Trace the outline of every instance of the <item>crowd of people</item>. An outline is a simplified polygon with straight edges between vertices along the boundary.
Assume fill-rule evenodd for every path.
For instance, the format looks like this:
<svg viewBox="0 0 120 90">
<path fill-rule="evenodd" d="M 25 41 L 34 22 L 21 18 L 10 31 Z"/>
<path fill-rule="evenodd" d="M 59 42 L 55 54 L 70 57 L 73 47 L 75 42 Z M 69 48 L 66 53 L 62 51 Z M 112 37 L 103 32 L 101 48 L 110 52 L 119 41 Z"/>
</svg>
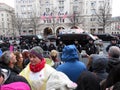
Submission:
<svg viewBox="0 0 120 90">
<path fill-rule="evenodd" d="M 86 52 L 87 64 L 86 64 L 80 60 L 79 55 L 80 54 L 82 53 L 83 49 L 76 39 L 74 42 L 74 44 L 70 45 L 66 45 L 61 41 L 60 41 L 58 46 L 56 47 L 53 42 L 50 42 L 48 46 L 44 41 L 40 41 L 40 43 L 36 44 L 35 45 L 36 41 L 32 42 L 31 41 L 31 46 L 30 48 L 24 47 L 22 51 L 12 48 L 11 50 L 11 45 L 10 44 L 7 48 L 5 45 L 3 50 L 1 45 L 0 64 L 0 90 L 120 90 L 120 80 L 119 76 L 120 72 L 120 48 L 115 39 L 112 39 L 110 44 L 106 48 L 107 55 L 103 53 L 100 53 L 103 49 L 98 50 L 98 48 L 95 44 L 93 40 L 90 39 L 88 43 L 84 48 Z M 27 44 L 27 43 L 23 41 L 21 45 L 23 45 Z M 46 51 L 50 51 L 47 54 Z"/>
</svg>

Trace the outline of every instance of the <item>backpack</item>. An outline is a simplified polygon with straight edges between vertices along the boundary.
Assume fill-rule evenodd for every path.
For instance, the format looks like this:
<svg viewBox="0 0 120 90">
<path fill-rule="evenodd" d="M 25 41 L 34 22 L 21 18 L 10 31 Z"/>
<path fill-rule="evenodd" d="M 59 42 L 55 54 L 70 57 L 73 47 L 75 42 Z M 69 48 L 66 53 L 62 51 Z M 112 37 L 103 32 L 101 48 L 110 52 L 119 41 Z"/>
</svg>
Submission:
<svg viewBox="0 0 120 90">
<path fill-rule="evenodd" d="M 31 90 L 29 85 L 23 82 L 13 82 L 13 83 L 1 85 L 0 90 Z"/>
</svg>

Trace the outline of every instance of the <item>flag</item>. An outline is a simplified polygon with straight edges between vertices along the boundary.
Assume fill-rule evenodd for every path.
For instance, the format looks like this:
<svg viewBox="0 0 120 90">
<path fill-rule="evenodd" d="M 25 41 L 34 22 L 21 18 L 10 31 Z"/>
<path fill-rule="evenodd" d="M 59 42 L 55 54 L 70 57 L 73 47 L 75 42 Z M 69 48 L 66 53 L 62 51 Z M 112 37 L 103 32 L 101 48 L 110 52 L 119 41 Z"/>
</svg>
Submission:
<svg viewBox="0 0 120 90">
<path fill-rule="evenodd" d="M 42 20 L 45 20 L 46 17 L 44 16 L 46 15 L 45 12 L 44 13 L 41 17 Z"/>
<path fill-rule="evenodd" d="M 58 14 L 56 17 L 57 21 L 59 18 Z"/>
<path fill-rule="evenodd" d="M 67 12 L 63 15 L 63 19 L 67 18 Z"/>
<path fill-rule="evenodd" d="M 52 11 L 48 18 L 51 19 L 52 19 Z"/>
<path fill-rule="evenodd" d="M 74 20 L 74 16 L 76 15 L 73 14 L 69 17 L 71 17 L 71 22 L 75 21 Z"/>
</svg>

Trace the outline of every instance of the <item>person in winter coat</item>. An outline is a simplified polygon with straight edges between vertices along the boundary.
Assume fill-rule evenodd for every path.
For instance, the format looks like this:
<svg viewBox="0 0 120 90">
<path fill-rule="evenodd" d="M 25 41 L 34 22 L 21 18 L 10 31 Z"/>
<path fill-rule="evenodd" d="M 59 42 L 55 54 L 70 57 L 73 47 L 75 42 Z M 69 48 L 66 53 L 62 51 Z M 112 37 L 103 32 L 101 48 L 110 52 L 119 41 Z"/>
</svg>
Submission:
<svg viewBox="0 0 120 90">
<path fill-rule="evenodd" d="M 43 56 L 43 49 L 41 47 L 37 46 L 35 47 L 34 47 L 30 50 L 29 55 L 30 62 L 23 70 L 20 74 L 21 75 L 27 79 L 32 89 L 33 90 L 59 90 L 57 89 L 62 90 L 67 90 L 66 89 L 62 89 L 63 88 L 67 88 L 67 89 L 68 90 L 73 89 L 75 89 L 76 86 L 73 83 L 69 78 L 66 78 L 63 82 L 63 78 L 60 76 L 68 77 L 65 74 L 57 71 L 45 62 L 46 61 L 44 57 Z"/>
<path fill-rule="evenodd" d="M 106 70 L 109 74 L 110 70 L 112 70 L 112 67 L 113 69 L 116 65 L 120 64 L 120 58 L 119 60 L 120 54 L 120 48 L 116 46 L 111 46 L 108 52 L 108 56 L 109 56 L 108 62 Z"/>
<path fill-rule="evenodd" d="M 14 82 L 9 84 L 3 85 L 1 85 L 0 90 L 31 90 L 29 85 L 23 82 Z"/>
<path fill-rule="evenodd" d="M 62 57 L 61 56 L 63 63 L 64 61 L 64 63 L 60 65 L 55 69 L 64 73 L 74 82 L 76 82 L 78 78 L 83 71 L 87 70 L 86 67 L 86 65 L 82 62 L 79 60 L 79 57 L 77 49 L 75 46 L 76 45 L 70 45 L 66 46 L 63 48 Z"/>
<path fill-rule="evenodd" d="M 77 87 L 75 90 L 100 90 L 100 85 L 98 80 L 96 76 L 96 75 L 89 71 L 83 71 L 77 81 L 78 86 Z"/>
<path fill-rule="evenodd" d="M 25 78 L 21 76 L 15 75 L 12 74 L 11 71 L 6 69 L 0 68 L 0 85 L 4 85 L 9 84 L 15 82 L 23 82 L 29 85 L 29 84 Z"/>
<path fill-rule="evenodd" d="M 114 66 L 112 70 L 110 72 L 106 80 L 106 84 L 105 82 L 106 88 L 108 88 L 112 86 L 118 82 L 120 82 L 120 76 L 119 78 L 120 74 L 120 64 L 119 64 L 115 66 Z"/>
<path fill-rule="evenodd" d="M 19 74 L 19 70 L 16 68 L 15 67 L 15 63 L 17 62 L 16 57 L 13 52 L 9 51 L 4 51 L 6 52 L 3 52 L 2 56 L 0 58 L 0 67 L 8 70 L 11 70 L 11 73 L 15 75 Z"/>
<path fill-rule="evenodd" d="M 108 74 L 106 71 L 107 64 L 108 60 L 106 58 L 102 58 L 101 56 L 101 58 L 94 60 L 92 64 L 93 73 L 95 74 L 98 79 L 99 83 L 100 82 L 105 79 L 107 78 Z"/>
</svg>

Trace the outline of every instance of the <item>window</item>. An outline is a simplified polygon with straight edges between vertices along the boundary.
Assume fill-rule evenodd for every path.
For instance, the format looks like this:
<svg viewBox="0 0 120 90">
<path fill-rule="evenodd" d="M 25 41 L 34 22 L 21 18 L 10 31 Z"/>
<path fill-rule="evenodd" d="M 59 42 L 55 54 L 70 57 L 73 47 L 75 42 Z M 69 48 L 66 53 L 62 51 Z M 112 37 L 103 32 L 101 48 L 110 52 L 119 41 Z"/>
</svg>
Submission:
<svg viewBox="0 0 120 90">
<path fill-rule="evenodd" d="M 64 0 L 59 0 L 59 4 L 61 5 L 64 5 Z"/>
<path fill-rule="evenodd" d="M 96 14 L 96 10 L 95 9 L 91 9 L 91 15 L 95 15 Z"/>
<path fill-rule="evenodd" d="M 47 14 L 50 10 L 50 8 L 46 8 L 46 9 Z"/>
<path fill-rule="evenodd" d="M 59 10 L 62 11 L 64 10 L 64 6 L 59 6 Z"/>
<path fill-rule="evenodd" d="M 92 1 L 91 3 L 91 7 L 95 7 L 96 5 L 96 1 Z"/>
<path fill-rule="evenodd" d="M 9 18 L 7 18 L 7 21 L 9 21 Z"/>
<path fill-rule="evenodd" d="M 0 15 L 3 16 L 3 14 Z"/>
<path fill-rule="evenodd" d="M 2 18 L 2 21 L 4 21 L 4 18 Z"/>
</svg>

